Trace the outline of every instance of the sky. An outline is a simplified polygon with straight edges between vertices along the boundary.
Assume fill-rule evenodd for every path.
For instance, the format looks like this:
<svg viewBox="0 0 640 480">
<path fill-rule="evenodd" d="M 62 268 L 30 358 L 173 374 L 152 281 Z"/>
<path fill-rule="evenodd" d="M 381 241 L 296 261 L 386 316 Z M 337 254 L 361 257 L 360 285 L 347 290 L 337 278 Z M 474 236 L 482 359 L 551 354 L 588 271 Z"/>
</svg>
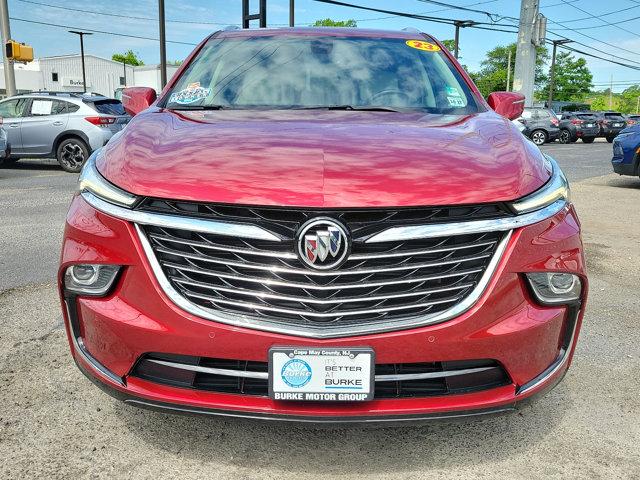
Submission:
<svg viewBox="0 0 640 480">
<path fill-rule="evenodd" d="M 158 24 L 154 20 L 158 15 L 157 0 L 9 0 L 12 36 L 15 40 L 32 45 L 36 57 L 79 53 L 79 38 L 66 30 L 86 29 L 147 38 L 135 38 L 98 33 L 85 38 L 85 52 L 108 58 L 114 53 L 133 49 L 146 64 L 159 63 Z M 640 83 L 640 0 L 540 0 L 540 10 L 548 19 L 548 39 L 564 37 L 580 42 L 572 44 L 575 48 L 637 67 L 638 71 L 601 60 L 585 57 L 594 76 L 594 86 L 598 89 L 607 88 L 613 78 L 614 91 L 621 91 L 632 83 Z M 242 0 L 165 0 L 167 27 L 167 59 L 183 60 L 199 41 L 212 32 L 228 26 L 241 24 Z M 329 17 L 335 20 L 356 19 L 359 27 L 397 30 L 407 27 L 417 28 L 442 40 L 453 38 L 454 26 L 317 2 L 313 0 L 296 0 L 296 26 L 309 25 L 316 20 Z M 512 24 L 512 20 L 503 17 L 519 17 L 520 0 L 439 0 L 445 3 L 488 12 L 493 15 L 452 9 L 423 0 L 342 0 L 348 3 L 376 8 L 465 20 L 472 20 L 491 23 Z M 516 41 L 516 33 L 463 29 L 460 38 L 461 60 L 471 71 L 478 70 L 486 52 L 498 45 L 504 45 Z M 289 0 L 267 0 L 267 23 L 272 27 L 288 25 Z M 257 11 L 258 1 L 252 0 L 252 9 Z"/>
</svg>

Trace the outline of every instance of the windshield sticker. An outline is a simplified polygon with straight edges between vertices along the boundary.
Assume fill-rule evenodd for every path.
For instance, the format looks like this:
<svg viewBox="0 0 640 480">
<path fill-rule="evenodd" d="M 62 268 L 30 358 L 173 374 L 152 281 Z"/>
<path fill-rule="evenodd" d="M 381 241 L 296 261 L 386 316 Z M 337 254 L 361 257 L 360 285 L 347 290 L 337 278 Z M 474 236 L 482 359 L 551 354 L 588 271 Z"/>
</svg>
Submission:
<svg viewBox="0 0 640 480">
<path fill-rule="evenodd" d="M 459 97 L 461 97 L 462 96 L 460 92 L 457 88 L 448 86 L 446 86 L 445 89 L 448 96 Z"/>
<path fill-rule="evenodd" d="M 441 50 L 440 47 L 434 44 L 420 40 L 407 40 L 406 45 L 413 48 L 425 51 L 436 52 Z"/>
<path fill-rule="evenodd" d="M 204 99 L 210 94 L 211 90 L 210 88 L 206 88 L 200 87 L 199 81 L 195 83 L 189 84 L 187 88 L 182 90 L 178 92 L 172 93 L 169 99 L 169 103 L 175 103 L 183 105 L 188 104 L 194 103 L 200 100 Z"/>
<path fill-rule="evenodd" d="M 455 107 L 464 107 L 465 105 L 464 100 L 460 97 L 459 96 L 455 97 L 447 96 L 447 99 L 450 106 Z"/>
</svg>

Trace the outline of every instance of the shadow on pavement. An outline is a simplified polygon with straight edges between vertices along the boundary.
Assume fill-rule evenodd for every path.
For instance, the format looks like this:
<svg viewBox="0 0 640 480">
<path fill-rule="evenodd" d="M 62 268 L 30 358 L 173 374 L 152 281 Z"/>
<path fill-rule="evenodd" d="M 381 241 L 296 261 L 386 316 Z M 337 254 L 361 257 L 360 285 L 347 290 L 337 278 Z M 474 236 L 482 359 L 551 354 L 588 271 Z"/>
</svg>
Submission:
<svg viewBox="0 0 640 480">
<path fill-rule="evenodd" d="M 533 445 L 540 444 L 545 436 L 552 435 L 566 412 L 572 410 L 570 396 L 561 383 L 553 393 L 520 411 L 488 418 L 414 426 L 376 428 L 316 429 L 308 427 L 201 416 L 170 415 L 140 409 L 117 402 L 114 409 L 123 426 L 144 443 L 153 445 L 172 455 L 176 454 L 199 461 L 258 470 L 267 466 L 272 473 L 276 470 L 309 475 L 313 479 L 317 474 L 339 473 L 344 474 L 389 473 L 492 462 L 511 457 L 515 451 L 526 451 Z M 557 397 L 551 402 L 549 396 Z"/>
</svg>

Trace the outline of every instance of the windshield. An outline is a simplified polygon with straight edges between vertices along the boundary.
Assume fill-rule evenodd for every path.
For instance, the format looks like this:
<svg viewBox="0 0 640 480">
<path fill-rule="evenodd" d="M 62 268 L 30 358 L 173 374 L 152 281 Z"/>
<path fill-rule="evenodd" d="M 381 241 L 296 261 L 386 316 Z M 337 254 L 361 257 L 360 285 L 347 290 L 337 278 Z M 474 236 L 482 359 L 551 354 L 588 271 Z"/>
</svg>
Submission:
<svg viewBox="0 0 640 480">
<path fill-rule="evenodd" d="M 122 104 L 119 100 L 102 100 L 93 102 L 94 107 L 99 113 L 113 115 L 125 115 L 126 113 Z"/>
<path fill-rule="evenodd" d="M 376 38 L 279 35 L 271 36 L 211 39 L 189 65 L 167 96 L 164 105 L 170 109 L 211 108 L 315 108 L 348 107 L 358 108 L 383 107 L 390 109 L 421 109 L 432 113 L 463 114 L 476 113 L 479 108 L 469 88 L 439 47 L 424 40 L 409 40 L 397 38 Z"/>
</svg>

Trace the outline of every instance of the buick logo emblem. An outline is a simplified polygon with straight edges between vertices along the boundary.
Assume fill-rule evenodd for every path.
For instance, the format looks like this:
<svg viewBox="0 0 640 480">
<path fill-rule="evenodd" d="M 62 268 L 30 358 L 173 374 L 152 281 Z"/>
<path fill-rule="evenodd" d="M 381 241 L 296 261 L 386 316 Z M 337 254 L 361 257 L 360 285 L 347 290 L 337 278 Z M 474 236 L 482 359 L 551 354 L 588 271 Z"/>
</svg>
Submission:
<svg viewBox="0 0 640 480">
<path fill-rule="evenodd" d="M 297 235 L 297 252 L 299 257 L 306 265 L 315 269 L 325 270 L 337 267 L 346 259 L 349 251 L 349 238 L 345 227 L 335 220 L 328 218 L 315 218 L 304 224 L 300 229 Z"/>
</svg>

